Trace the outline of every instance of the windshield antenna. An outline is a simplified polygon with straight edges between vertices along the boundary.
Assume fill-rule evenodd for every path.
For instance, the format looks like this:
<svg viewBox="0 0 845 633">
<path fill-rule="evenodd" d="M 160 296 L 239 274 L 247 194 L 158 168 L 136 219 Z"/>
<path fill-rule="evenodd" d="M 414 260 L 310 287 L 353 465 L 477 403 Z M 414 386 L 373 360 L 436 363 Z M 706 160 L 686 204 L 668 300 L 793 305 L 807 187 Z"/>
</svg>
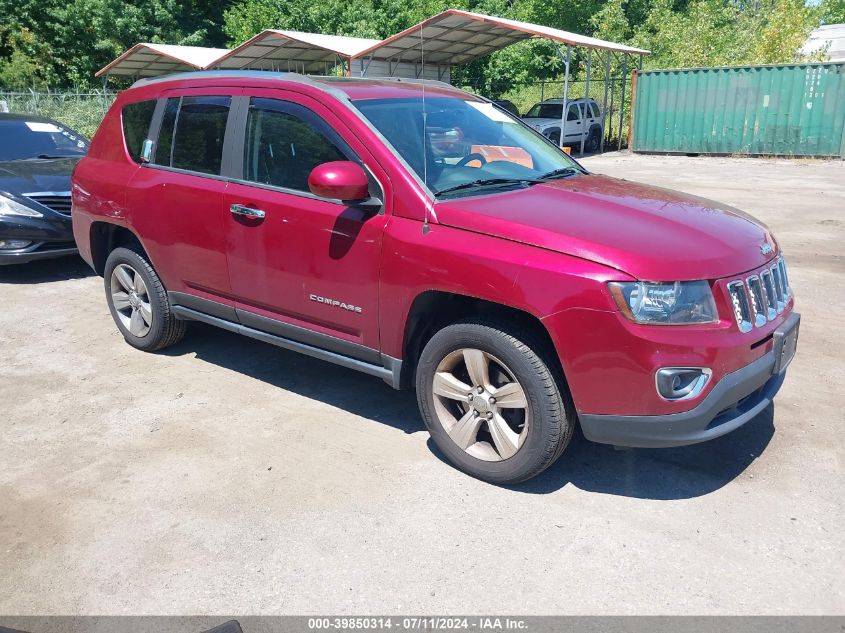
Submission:
<svg viewBox="0 0 845 633">
<path fill-rule="evenodd" d="M 428 182 L 427 173 L 428 169 L 427 148 L 426 136 L 427 124 L 427 116 L 425 94 L 425 68 L 424 45 L 424 26 L 420 27 L 420 45 L 422 84 L 422 139 L 423 165 L 423 180 L 426 187 L 428 187 Z M 425 205 L 424 220 L 422 231 L 425 236 L 430 230 L 429 219 L 431 202 L 426 195 Z"/>
</svg>

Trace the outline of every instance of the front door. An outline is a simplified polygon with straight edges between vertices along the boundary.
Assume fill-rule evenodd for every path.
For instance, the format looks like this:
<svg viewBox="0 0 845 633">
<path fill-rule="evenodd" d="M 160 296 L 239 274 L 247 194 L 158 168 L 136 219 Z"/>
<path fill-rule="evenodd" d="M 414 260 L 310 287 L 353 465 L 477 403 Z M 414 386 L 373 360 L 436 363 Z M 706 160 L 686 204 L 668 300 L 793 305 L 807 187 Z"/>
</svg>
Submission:
<svg viewBox="0 0 845 633">
<path fill-rule="evenodd" d="M 586 127 L 581 104 L 577 103 L 569 103 L 568 108 L 565 129 L 564 144 L 571 144 L 580 143 L 584 135 Z"/>
<path fill-rule="evenodd" d="M 230 183 L 224 195 L 224 208 L 230 211 L 226 220 L 227 248 L 230 280 L 240 319 L 245 325 L 372 361 L 372 355 L 355 351 L 378 350 L 378 289 L 383 230 L 389 216 L 390 196 L 385 175 L 360 142 L 328 108 L 307 96 L 283 91 L 255 89 L 245 99 L 245 114 L 239 117 L 244 130 L 242 146 L 234 149 L 235 170 L 241 177 Z M 382 210 L 358 208 L 312 195 L 306 181 L 311 170 L 321 163 L 349 159 L 364 165 L 372 175 L 371 194 L 384 202 Z"/>
</svg>

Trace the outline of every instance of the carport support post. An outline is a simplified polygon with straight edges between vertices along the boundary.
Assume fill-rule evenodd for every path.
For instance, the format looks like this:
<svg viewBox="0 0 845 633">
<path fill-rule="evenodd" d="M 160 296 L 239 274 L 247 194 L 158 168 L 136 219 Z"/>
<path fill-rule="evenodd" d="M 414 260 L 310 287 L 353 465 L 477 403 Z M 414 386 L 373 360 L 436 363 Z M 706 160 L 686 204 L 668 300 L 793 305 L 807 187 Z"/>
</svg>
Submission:
<svg viewBox="0 0 845 633">
<path fill-rule="evenodd" d="M 585 98 L 589 100 L 590 94 L 589 96 L 590 80 L 591 68 L 592 48 L 588 48 L 588 52 L 586 69 Z M 583 156 L 586 137 L 590 132 L 586 129 L 581 129 L 581 140 L 580 155 Z M 587 116 L 587 112 L 590 107 L 589 102 L 584 102 L 584 123 L 589 116 Z"/>
<path fill-rule="evenodd" d="M 563 148 L 565 124 L 567 114 L 568 102 L 568 94 L 570 73 L 571 51 L 571 47 L 567 44 L 566 51 L 566 55 L 564 59 L 565 67 L 565 73 L 563 91 L 563 98 L 560 130 L 559 135 L 559 148 Z M 563 57 L 559 48 L 556 45 L 556 50 L 561 57 Z"/>
<path fill-rule="evenodd" d="M 602 106 L 602 132 L 600 146 L 600 153 L 603 153 L 605 140 L 607 136 L 607 128 L 608 96 L 611 67 L 611 53 L 608 49 L 605 65 L 604 90 L 604 98 Z"/>
<path fill-rule="evenodd" d="M 628 60 L 628 54 L 624 52 L 623 59 L 623 74 L 621 90 L 619 122 L 617 150 L 621 150 L 622 136 L 622 128 L 624 117 L 624 111 L 625 93 L 627 80 Z"/>
</svg>

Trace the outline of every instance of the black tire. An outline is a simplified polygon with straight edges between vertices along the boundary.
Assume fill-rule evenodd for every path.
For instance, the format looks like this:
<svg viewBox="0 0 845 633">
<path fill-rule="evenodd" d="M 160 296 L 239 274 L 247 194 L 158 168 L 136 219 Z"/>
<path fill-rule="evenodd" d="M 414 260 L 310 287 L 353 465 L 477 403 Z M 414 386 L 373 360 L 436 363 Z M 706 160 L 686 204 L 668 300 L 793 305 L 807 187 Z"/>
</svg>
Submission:
<svg viewBox="0 0 845 633">
<path fill-rule="evenodd" d="M 109 309 L 116 324 L 127 343 L 138 349 L 150 352 L 160 350 L 179 342 L 184 336 L 187 322 L 174 318 L 166 291 L 157 274 L 141 250 L 131 247 L 117 247 L 108 256 L 104 272 L 104 283 Z M 140 276 L 146 288 L 146 293 L 152 316 L 152 322 L 149 326 L 149 331 L 141 336 L 136 336 L 124 325 L 115 306 L 112 291 L 112 276 L 116 268 L 122 265 L 128 266 Z"/>
<path fill-rule="evenodd" d="M 592 153 L 598 150 L 600 146 L 601 134 L 600 130 L 597 128 L 593 128 L 590 132 L 588 137 L 585 143 L 585 153 Z"/>
<path fill-rule="evenodd" d="M 528 330 L 492 321 L 473 320 L 456 323 L 440 330 L 429 340 L 422 352 L 417 369 L 416 381 L 417 399 L 425 423 L 435 443 L 449 461 L 459 469 L 476 478 L 496 484 L 515 484 L 529 479 L 539 474 L 556 461 L 571 440 L 576 422 L 576 417 L 562 377 L 549 354 L 554 352 L 538 337 Z M 466 348 L 479 350 L 500 360 L 521 386 L 525 394 L 531 421 L 521 447 L 512 456 L 500 461 L 488 461 L 475 457 L 453 441 L 440 421 L 435 404 L 433 385 L 438 365 L 452 353 Z"/>
</svg>

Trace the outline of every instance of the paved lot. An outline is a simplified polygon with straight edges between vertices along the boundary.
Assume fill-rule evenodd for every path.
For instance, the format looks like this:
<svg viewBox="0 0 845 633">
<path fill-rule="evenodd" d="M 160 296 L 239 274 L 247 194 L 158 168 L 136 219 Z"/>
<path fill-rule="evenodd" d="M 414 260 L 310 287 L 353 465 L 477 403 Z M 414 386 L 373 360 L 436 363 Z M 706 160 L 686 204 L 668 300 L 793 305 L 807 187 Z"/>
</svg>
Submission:
<svg viewBox="0 0 845 633">
<path fill-rule="evenodd" d="M 803 321 L 799 352 L 778 402 L 751 424 L 712 443 L 679 449 L 618 451 L 577 438 L 561 460 L 539 479 L 511 490 L 475 481 L 442 463 L 424 431 L 412 394 L 395 392 L 375 379 L 199 325 L 182 344 L 157 356 L 135 351 L 121 340 L 105 306 L 101 281 L 75 259 L 0 270 L 0 461 L 0 614 L 391 613 L 663 613 L 800 614 L 845 613 L 843 533 L 845 399 L 845 165 L 840 163 L 604 155 L 584 161 L 594 171 L 684 190 L 743 207 L 769 224 L 786 248 Z"/>
</svg>

